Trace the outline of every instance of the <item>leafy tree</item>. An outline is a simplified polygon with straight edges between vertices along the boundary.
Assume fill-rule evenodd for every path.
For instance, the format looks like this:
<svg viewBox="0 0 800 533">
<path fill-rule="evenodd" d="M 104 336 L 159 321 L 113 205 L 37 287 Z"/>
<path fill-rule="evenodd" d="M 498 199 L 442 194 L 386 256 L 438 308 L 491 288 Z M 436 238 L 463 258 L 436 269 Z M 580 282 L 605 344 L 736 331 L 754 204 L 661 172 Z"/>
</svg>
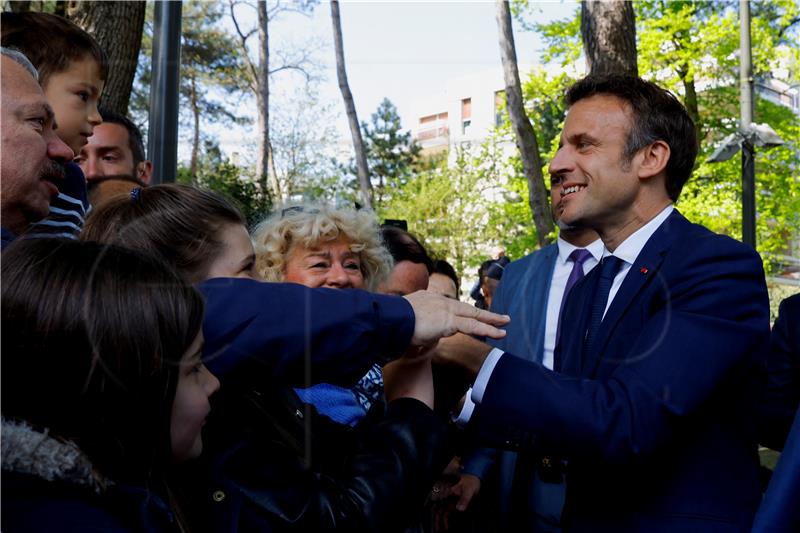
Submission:
<svg viewBox="0 0 800 533">
<path fill-rule="evenodd" d="M 313 77 L 311 73 L 316 67 L 311 59 L 311 50 L 307 47 L 301 47 L 288 54 L 282 49 L 272 54 L 270 50 L 269 26 L 281 13 L 290 12 L 309 14 L 316 5 L 317 0 L 301 0 L 290 3 L 284 3 L 279 0 L 269 5 L 265 0 L 229 0 L 230 16 L 239 39 L 240 53 L 244 60 L 245 67 L 241 73 L 243 79 L 256 101 L 258 147 L 256 153 L 256 173 L 264 191 L 271 189 L 273 196 L 280 202 L 283 196 L 276 170 L 271 139 L 270 115 L 272 107 L 270 103 L 271 90 L 270 81 L 274 74 L 284 71 L 295 71 L 304 75 L 308 82 Z M 256 24 L 248 28 L 242 24 L 244 17 L 236 14 L 239 7 L 254 9 L 256 16 Z M 257 36 L 257 59 L 253 60 L 250 55 L 249 43 L 252 36 Z M 276 55 L 278 60 L 274 61 Z"/>
<path fill-rule="evenodd" d="M 212 123 L 246 124 L 249 119 L 237 115 L 231 111 L 228 99 L 241 95 L 241 87 L 238 81 L 242 68 L 237 46 L 233 38 L 221 28 L 221 19 L 224 13 L 220 4 L 195 0 L 191 0 L 183 3 L 180 78 L 180 104 L 179 117 L 182 128 L 181 135 L 191 141 L 191 153 L 189 167 L 192 172 L 197 172 L 199 156 L 204 138 L 202 125 Z M 149 110 L 149 91 L 152 80 L 152 59 L 153 11 L 149 8 L 146 19 L 139 68 L 131 102 L 131 113 L 138 123 L 145 124 Z"/>
<path fill-rule="evenodd" d="M 203 152 L 198 160 L 196 172 L 185 166 L 179 166 L 178 171 L 177 181 L 207 188 L 218 192 L 234 203 L 243 212 L 250 227 L 262 219 L 271 211 L 272 206 L 267 195 L 262 194 L 257 183 L 252 176 L 244 175 L 241 169 L 232 163 L 228 158 L 224 157 L 216 141 L 212 139 L 205 139 Z"/>
<path fill-rule="evenodd" d="M 241 87 L 238 80 L 243 70 L 243 66 L 239 57 L 237 44 L 229 34 L 220 28 L 219 24 L 224 12 L 222 6 L 218 3 L 191 0 L 183 3 L 181 58 L 181 98 L 183 103 L 182 110 L 188 109 L 191 114 L 192 138 L 192 153 L 189 168 L 196 173 L 201 139 L 200 125 L 203 119 L 215 122 L 225 121 L 239 124 L 247 122 L 244 118 L 236 116 L 226 105 L 210 95 L 211 91 L 215 89 L 221 90 L 228 94 L 240 93 Z"/>
<path fill-rule="evenodd" d="M 404 185 L 416 168 L 421 148 L 411 137 L 411 131 L 402 132 L 401 127 L 401 120 L 396 108 L 390 100 L 385 97 L 372 115 L 370 124 L 362 123 L 362 128 L 368 163 L 375 192 L 375 198 L 376 204 L 380 204 L 392 196 L 392 191 Z"/>
<path fill-rule="evenodd" d="M 717 142 L 738 128 L 738 59 L 739 31 L 737 1 L 713 2 L 658 0 L 638 0 L 633 4 L 637 13 L 638 61 L 640 75 L 670 89 L 682 99 L 697 126 L 701 147 L 694 176 L 685 187 L 677 206 L 690 219 L 736 238 L 741 238 L 741 173 L 738 158 L 721 164 L 704 163 Z M 797 167 L 798 116 L 758 96 L 756 101 L 755 122 L 768 122 L 787 142 L 783 147 L 756 151 L 757 209 L 757 242 L 768 272 L 779 271 L 780 265 L 776 258 L 800 232 Z M 800 48 L 797 44 L 800 6 L 792 0 L 753 3 L 752 32 L 754 73 L 758 79 L 779 71 L 789 84 L 797 83 Z M 578 10 L 573 17 L 537 27 L 548 46 L 542 58 L 565 66 L 578 58 L 581 50 Z M 533 74 L 525 84 L 526 98 L 533 99 L 533 123 L 543 120 L 552 125 L 563 120 L 563 108 L 550 97 L 561 93 L 538 74 Z M 567 86 L 571 79 L 566 75 L 561 81 Z"/>
<path fill-rule="evenodd" d="M 530 231 L 530 211 L 526 223 L 513 227 L 499 223 L 502 219 L 501 211 L 509 196 L 505 189 L 508 176 L 515 173 L 516 179 L 524 182 L 525 178 L 508 163 L 508 158 L 503 152 L 499 138 L 489 137 L 475 154 L 459 150 L 453 163 L 441 162 L 437 167 L 419 172 L 411 176 L 384 205 L 379 206 L 379 215 L 385 218 L 406 219 L 411 232 L 421 238 L 430 252 L 451 262 L 461 278 L 472 267 L 476 267 L 491 245 L 513 241 L 522 233 L 535 240 L 535 234 Z M 522 199 L 521 204 L 526 207 L 527 203 Z"/>
<path fill-rule="evenodd" d="M 499 40 L 505 85 L 506 108 L 514 133 L 519 157 L 522 163 L 522 170 L 527 179 L 530 207 L 533 221 L 537 229 L 538 243 L 542 245 L 547 244 L 554 227 L 548 204 L 548 194 L 544 184 L 538 142 L 534 129 L 525 111 L 517 63 L 510 8 L 507 0 L 496 0 L 496 18 L 498 26 Z"/>
</svg>

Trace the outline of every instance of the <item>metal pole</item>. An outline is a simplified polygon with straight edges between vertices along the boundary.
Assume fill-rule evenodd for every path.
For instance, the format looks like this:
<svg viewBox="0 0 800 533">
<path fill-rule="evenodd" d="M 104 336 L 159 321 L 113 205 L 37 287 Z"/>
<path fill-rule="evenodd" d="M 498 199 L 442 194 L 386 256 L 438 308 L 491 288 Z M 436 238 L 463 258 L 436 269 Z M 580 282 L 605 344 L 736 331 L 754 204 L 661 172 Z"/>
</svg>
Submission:
<svg viewBox="0 0 800 533">
<path fill-rule="evenodd" d="M 150 96 L 148 147 L 149 158 L 153 163 L 153 184 L 174 182 L 177 170 L 178 119 L 181 22 L 182 1 L 157 0 L 155 4 L 152 59 L 152 67 L 153 77 Z"/>
<path fill-rule="evenodd" d="M 753 89 L 754 83 L 752 71 L 750 27 L 750 11 L 749 0 L 740 0 L 740 128 L 743 132 L 748 129 L 753 120 Z M 748 139 L 743 142 L 742 148 L 742 241 L 755 249 L 756 238 L 755 166 L 754 162 L 755 154 L 752 142 Z"/>
</svg>

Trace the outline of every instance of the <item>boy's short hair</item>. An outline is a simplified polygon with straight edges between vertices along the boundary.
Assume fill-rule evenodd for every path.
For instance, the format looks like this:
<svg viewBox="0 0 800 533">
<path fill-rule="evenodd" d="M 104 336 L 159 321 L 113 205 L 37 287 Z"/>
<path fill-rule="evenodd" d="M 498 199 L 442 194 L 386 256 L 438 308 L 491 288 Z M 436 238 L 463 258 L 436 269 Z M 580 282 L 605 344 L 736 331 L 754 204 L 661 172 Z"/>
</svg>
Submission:
<svg viewBox="0 0 800 533">
<path fill-rule="evenodd" d="M 101 79 L 106 80 L 108 72 L 108 61 L 105 53 L 93 37 L 74 23 L 62 17 L 52 14 L 36 12 L 3 12 L 0 16 L 0 32 L 3 47 L 11 47 L 19 50 L 27 56 L 39 72 L 39 82 L 44 88 L 50 76 L 66 70 L 72 62 L 90 57 L 96 61 L 99 67 Z"/>
</svg>

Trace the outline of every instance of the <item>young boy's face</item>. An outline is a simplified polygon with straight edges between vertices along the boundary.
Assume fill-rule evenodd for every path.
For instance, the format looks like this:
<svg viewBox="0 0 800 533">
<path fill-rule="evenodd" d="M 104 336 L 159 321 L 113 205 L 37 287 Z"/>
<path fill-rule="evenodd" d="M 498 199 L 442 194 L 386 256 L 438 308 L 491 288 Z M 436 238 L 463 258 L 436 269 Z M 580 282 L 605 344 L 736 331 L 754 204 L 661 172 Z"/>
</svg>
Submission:
<svg viewBox="0 0 800 533">
<path fill-rule="evenodd" d="M 93 127 L 103 122 L 96 106 L 104 85 L 104 80 L 100 79 L 100 67 L 92 57 L 88 56 L 82 59 L 71 62 L 67 69 L 51 75 L 47 81 L 44 88 L 45 96 L 54 110 L 58 128 L 55 133 L 77 154 L 87 142 L 87 138 L 92 135 Z"/>
</svg>

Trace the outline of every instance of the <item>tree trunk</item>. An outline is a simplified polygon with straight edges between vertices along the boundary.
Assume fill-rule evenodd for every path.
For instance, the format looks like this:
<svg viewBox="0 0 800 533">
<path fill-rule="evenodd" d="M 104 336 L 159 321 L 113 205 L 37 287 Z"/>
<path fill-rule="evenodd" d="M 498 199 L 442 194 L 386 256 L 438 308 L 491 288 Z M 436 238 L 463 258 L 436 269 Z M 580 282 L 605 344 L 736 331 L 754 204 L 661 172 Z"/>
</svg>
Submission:
<svg viewBox="0 0 800 533">
<path fill-rule="evenodd" d="M 621 74 L 638 75 L 635 29 L 635 14 L 630 0 L 582 0 L 581 5 L 581 31 L 587 64 L 588 73 L 592 75 L 603 74 Z"/>
<path fill-rule="evenodd" d="M 353 141 L 358 178 L 363 199 L 366 207 L 373 209 L 372 191 L 366 155 L 364 148 L 363 141 L 352 94 L 349 87 L 345 67 L 340 17 L 338 0 L 331 0 L 331 11 L 337 67 L 337 75 L 339 87 L 343 97 Z"/>
<path fill-rule="evenodd" d="M 688 79 L 689 68 L 684 64 L 676 68 L 678 74 L 684 87 L 684 102 L 687 112 L 694 123 L 695 127 L 698 144 L 702 144 L 703 138 L 701 134 L 700 118 L 697 95 L 694 79 Z"/>
<path fill-rule="evenodd" d="M 257 70 L 256 91 L 258 114 L 258 132 L 259 138 L 258 155 L 256 163 L 256 172 L 264 193 L 271 192 L 275 202 L 279 203 L 283 202 L 282 194 L 272 160 L 272 155 L 270 138 L 269 117 L 269 34 L 268 30 L 269 22 L 266 3 L 264 0 L 257 0 L 259 61 Z"/>
<path fill-rule="evenodd" d="M 127 115 L 129 102 L 142 39 L 146 3 L 142 1 L 117 1 L 97 2 L 84 0 L 71 3 L 68 12 L 69 18 L 94 36 L 108 57 L 108 73 L 100 105 L 123 115 Z"/>
<path fill-rule="evenodd" d="M 499 42 L 504 73 L 507 108 L 515 134 L 516 142 L 523 164 L 523 171 L 527 179 L 529 191 L 529 201 L 534 223 L 537 231 L 539 245 L 543 246 L 550 241 L 549 235 L 554 229 L 551 211 L 548 204 L 548 192 L 545 186 L 541 169 L 542 165 L 535 132 L 525 112 L 518 70 L 509 3 L 503 0 L 496 0 L 496 13 L 499 35 Z"/>
<path fill-rule="evenodd" d="M 195 78 L 191 78 L 191 103 L 193 118 L 193 132 L 192 149 L 190 163 L 190 171 L 192 182 L 196 181 L 198 163 L 199 145 L 199 139 L 200 111 L 198 104 L 198 101 L 196 89 L 196 82 Z"/>
</svg>

